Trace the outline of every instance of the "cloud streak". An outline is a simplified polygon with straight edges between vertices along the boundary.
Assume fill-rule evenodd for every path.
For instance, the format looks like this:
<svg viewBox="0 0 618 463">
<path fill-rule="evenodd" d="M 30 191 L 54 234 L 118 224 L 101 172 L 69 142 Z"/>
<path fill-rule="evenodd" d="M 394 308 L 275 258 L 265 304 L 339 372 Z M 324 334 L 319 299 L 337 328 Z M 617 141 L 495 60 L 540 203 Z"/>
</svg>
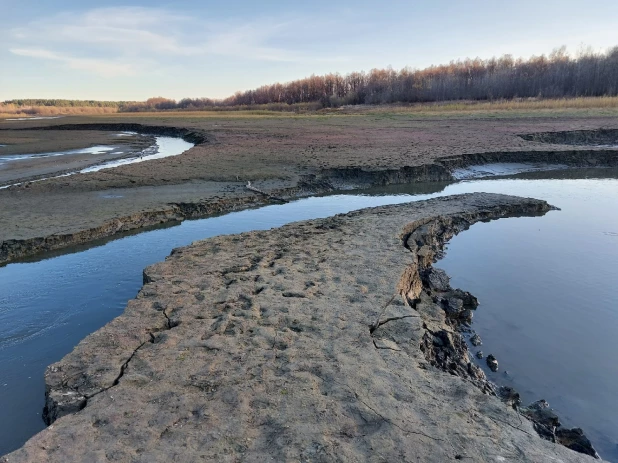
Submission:
<svg viewBox="0 0 618 463">
<path fill-rule="evenodd" d="M 131 76 L 137 73 L 136 67 L 130 63 L 124 63 L 110 60 L 87 58 L 81 58 L 64 55 L 49 50 L 38 48 L 14 48 L 9 50 L 13 54 L 21 56 L 59 62 L 64 64 L 71 69 L 91 72 L 106 77 Z"/>
<path fill-rule="evenodd" d="M 149 72 L 158 65 L 192 57 L 204 59 L 211 57 L 228 57 L 253 61 L 276 62 L 298 62 L 311 60 L 312 58 L 301 52 L 278 45 L 285 37 L 298 30 L 299 24 L 294 22 L 263 20 L 254 23 L 227 21 L 211 21 L 179 15 L 165 9 L 138 7 L 95 8 L 82 13 L 64 13 L 53 17 L 33 21 L 23 27 L 12 29 L 9 34 L 12 45 L 9 52 L 20 56 L 57 62 L 72 69 L 90 72 L 106 77 L 134 75 L 140 71 Z M 135 66 L 135 60 L 150 63 L 150 65 Z M 320 57 L 313 60 L 331 61 Z"/>
</svg>

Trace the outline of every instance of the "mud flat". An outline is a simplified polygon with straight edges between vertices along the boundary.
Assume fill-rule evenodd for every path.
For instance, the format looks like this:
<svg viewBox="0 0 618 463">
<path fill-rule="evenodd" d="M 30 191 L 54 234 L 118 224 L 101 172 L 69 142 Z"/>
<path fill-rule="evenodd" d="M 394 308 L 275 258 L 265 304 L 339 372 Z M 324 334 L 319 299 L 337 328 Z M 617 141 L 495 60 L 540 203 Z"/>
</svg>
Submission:
<svg viewBox="0 0 618 463">
<path fill-rule="evenodd" d="M 45 152 L 86 146 L 120 132 L 138 132 L 148 137 L 155 135 L 180 137 L 196 146 L 178 156 L 38 182 L 25 182 L 21 185 L 0 190 L 0 265 L 43 252 L 79 244 L 148 226 L 256 206 L 269 202 L 267 197 L 246 189 L 247 182 L 268 194 L 289 199 L 341 189 L 359 189 L 394 184 L 455 181 L 458 172 L 465 172 L 460 178 L 487 174 L 487 164 L 559 165 L 566 167 L 605 167 L 618 165 L 618 127 L 615 117 L 546 117 L 464 119 L 441 117 L 429 120 L 408 115 L 369 112 L 363 115 L 307 116 L 205 116 L 201 114 L 97 117 L 68 117 L 57 120 L 0 122 L 0 143 L 8 145 L 0 149 L 4 154 Z M 122 137 L 115 137 L 115 142 L 120 144 Z"/>
<path fill-rule="evenodd" d="M 475 222 L 503 217 L 544 214 L 552 207 L 542 201 L 499 195 L 476 193 L 358 211 L 330 218 L 296 223 L 278 229 L 212 238 L 174 251 L 165 261 L 145 269 L 143 288 L 121 316 L 83 340 L 72 353 L 46 370 L 46 419 L 51 425 L 26 443 L 24 447 L 0 459 L 4 462 L 47 461 L 405 461 L 595 461 L 590 457 L 538 437 L 540 421 L 533 423 L 515 411 L 513 395 L 501 402 L 481 371 L 471 362 L 459 328 L 476 304 L 473 295 L 445 286 L 431 266 L 446 240 Z M 560 430 L 552 420 L 548 437 L 572 446 L 578 431 Z"/>
</svg>

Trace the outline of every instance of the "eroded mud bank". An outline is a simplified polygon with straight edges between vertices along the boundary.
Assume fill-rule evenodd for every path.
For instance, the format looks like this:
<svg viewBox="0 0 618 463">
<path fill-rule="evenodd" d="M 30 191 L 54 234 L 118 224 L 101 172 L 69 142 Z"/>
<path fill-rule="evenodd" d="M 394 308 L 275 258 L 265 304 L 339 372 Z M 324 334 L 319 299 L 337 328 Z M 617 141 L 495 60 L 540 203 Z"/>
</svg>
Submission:
<svg viewBox="0 0 618 463">
<path fill-rule="evenodd" d="M 453 169 L 468 166 L 508 160 L 513 163 L 515 158 L 522 162 L 560 162 L 572 166 L 618 166 L 618 157 L 615 151 L 596 151 L 574 151 L 568 156 L 563 153 L 488 153 L 445 159 L 442 164 L 381 170 L 364 170 L 359 168 L 345 169 L 329 169 L 317 174 L 304 176 L 296 187 L 275 189 L 267 191 L 272 197 L 290 199 L 341 190 L 350 190 L 397 184 L 404 184 L 418 182 L 440 182 L 455 181 L 451 173 Z M 19 259 L 112 236 L 116 234 L 157 224 L 195 218 L 262 205 L 269 202 L 269 198 L 248 191 L 246 195 L 228 199 L 205 200 L 197 202 L 170 203 L 166 209 L 140 212 L 108 221 L 98 226 L 75 233 L 58 234 L 27 239 L 6 240 L 0 243 L 0 265 Z"/>
<path fill-rule="evenodd" d="M 147 135 L 158 135 L 163 136 L 178 137 L 188 142 L 198 145 L 215 141 L 214 137 L 205 131 L 197 129 L 190 129 L 181 127 L 167 126 L 151 125 L 136 123 L 87 123 L 85 124 L 72 124 L 52 125 L 48 126 L 16 129 L 12 130 L 89 130 L 106 131 L 129 132 L 135 132 Z"/>
<path fill-rule="evenodd" d="M 520 137 L 527 141 L 556 144 L 585 145 L 618 145 L 618 129 L 602 129 L 584 130 L 558 131 L 554 132 L 540 132 L 520 135 Z"/>
<path fill-rule="evenodd" d="M 279 182 L 280 186 L 269 186 L 265 191 L 268 195 L 260 195 L 248 190 L 231 198 L 205 198 L 199 201 L 170 203 L 164 207 L 113 218 L 75 233 L 57 234 L 24 239 L 10 239 L 0 242 L 0 265 L 22 258 L 111 236 L 115 234 L 161 223 L 203 217 L 213 214 L 257 206 L 269 201 L 269 197 L 290 199 L 340 190 L 350 190 L 397 184 L 407 184 L 417 182 L 440 182 L 457 181 L 452 172 L 468 167 L 496 163 L 557 164 L 570 167 L 618 167 L 618 149 L 598 148 L 585 149 L 578 147 L 572 149 L 563 149 L 491 152 L 473 153 L 440 158 L 429 164 L 379 169 L 366 169 L 358 167 L 327 168 L 299 175 L 296 182 Z M 213 136 L 203 130 L 132 123 L 103 123 L 97 124 L 69 124 L 23 129 L 28 130 L 94 130 L 131 131 L 153 135 L 177 136 L 197 145 L 216 142 Z M 553 132 L 522 135 L 528 141 L 570 144 L 589 144 L 596 142 L 615 140 L 618 131 L 601 129 L 564 132 Z M 230 184 L 221 182 L 222 191 Z M 254 182 L 255 186 L 261 187 L 260 182 Z"/>
<path fill-rule="evenodd" d="M 544 201 L 478 193 L 363 210 L 329 218 L 292 224 L 278 229 L 212 238 L 175 251 L 166 260 L 144 270 L 144 286 L 122 315 L 82 341 L 71 354 L 47 369 L 47 419 L 55 423 L 2 461 L 195 461 L 201 459 L 213 461 L 318 460 L 323 461 L 414 460 L 443 462 L 468 458 L 474 461 L 588 461 L 588 457 L 538 437 L 534 424 L 494 396 L 493 387 L 471 362 L 458 326 L 475 303 L 472 296 L 441 284 L 430 266 L 448 238 L 478 221 L 503 217 L 544 214 L 551 208 Z"/>
</svg>

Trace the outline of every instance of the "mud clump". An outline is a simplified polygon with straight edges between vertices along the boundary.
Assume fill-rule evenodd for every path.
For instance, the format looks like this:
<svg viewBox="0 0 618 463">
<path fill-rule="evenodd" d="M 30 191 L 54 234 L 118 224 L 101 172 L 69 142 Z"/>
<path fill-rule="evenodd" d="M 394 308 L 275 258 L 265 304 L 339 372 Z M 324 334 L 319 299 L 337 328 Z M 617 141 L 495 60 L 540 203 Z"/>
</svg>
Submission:
<svg viewBox="0 0 618 463">
<path fill-rule="evenodd" d="M 580 428 L 567 429 L 562 427 L 559 418 L 553 411 L 545 400 L 539 400 L 521 409 L 521 413 L 532 421 L 536 430 L 540 436 L 549 441 L 559 443 L 573 450 L 593 457 L 599 459 L 599 455 L 593 447 L 591 443 Z"/>
<path fill-rule="evenodd" d="M 498 362 L 494 355 L 493 354 L 489 354 L 486 359 L 487 366 L 489 367 L 491 371 L 496 372 L 498 371 Z"/>
</svg>

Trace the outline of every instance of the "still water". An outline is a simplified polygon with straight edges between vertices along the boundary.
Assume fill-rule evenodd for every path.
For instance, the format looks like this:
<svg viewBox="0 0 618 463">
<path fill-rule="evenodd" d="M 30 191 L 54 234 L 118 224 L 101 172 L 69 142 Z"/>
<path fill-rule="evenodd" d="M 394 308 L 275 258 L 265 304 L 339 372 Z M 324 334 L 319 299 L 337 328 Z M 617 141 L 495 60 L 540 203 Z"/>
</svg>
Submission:
<svg viewBox="0 0 618 463">
<path fill-rule="evenodd" d="M 194 146 L 194 144 L 177 137 L 155 136 L 155 144 L 131 156 L 122 159 L 112 160 L 93 166 L 80 170 L 79 173 L 85 173 L 94 172 L 115 167 L 147 161 L 151 160 L 160 159 L 181 154 Z M 130 132 L 116 134 L 122 136 L 130 135 Z"/>
<path fill-rule="evenodd" d="M 26 160 L 51 157 L 66 156 L 74 154 L 100 154 L 114 150 L 114 148 L 109 146 L 97 146 L 79 149 L 35 154 L 24 154 L 0 156 L 0 166 L 9 162 L 16 162 Z M 0 145 L 1 147 L 7 145 Z"/>
<path fill-rule="evenodd" d="M 480 361 L 488 377 L 496 383 L 513 386 L 519 391 L 525 404 L 543 398 L 557 411 L 565 425 L 582 428 L 604 459 L 618 462 L 618 309 L 618 180 L 566 180 L 562 181 L 514 181 L 486 182 L 479 189 L 542 198 L 562 209 L 537 218 L 508 219 L 476 224 L 449 242 L 445 258 L 436 265 L 452 276 L 451 285 L 471 291 L 481 302 L 472 325 L 484 344 L 471 350 L 495 355 L 500 363 L 500 372 L 493 373 Z"/>
<path fill-rule="evenodd" d="M 92 166 L 58 175 L 32 180 L 36 182 L 53 178 L 65 177 L 80 173 L 89 173 L 112 168 L 124 165 L 132 164 L 179 155 L 196 145 L 177 137 L 156 136 L 154 144 L 140 151 L 132 152 L 126 157 L 104 161 Z M 0 156 L 0 168 L 5 164 L 9 162 L 19 162 L 20 160 L 62 156 L 68 156 L 76 154 L 97 154 L 108 153 L 112 155 L 124 154 L 121 152 L 115 152 L 113 146 L 94 146 L 87 148 L 72 150 L 35 154 L 25 154 L 6 156 Z M 20 182 L 12 184 L 0 186 L 0 190 L 12 186 L 20 185 L 25 182 Z M 115 135 L 118 136 L 128 136 L 135 135 L 135 132 L 123 132 Z"/>
<path fill-rule="evenodd" d="M 165 258 L 173 248 L 212 236 L 275 227 L 294 221 L 328 216 L 357 209 L 475 191 L 499 192 L 546 199 L 563 209 L 539 218 L 507 219 L 475 226 L 452 241 L 445 260 L 439 262 L 453 277 L 453 285 L 472 292 L 482 300 L 473 325 L 484 339 L 483 351 L 494 354 L 510 375 L 500 373 L 489 376 L 497 382 L 512 381 L 529 401 L 544 397 L 567 418 L 566 422 L 584 428 L 604 458 L 615 458 L 615 445 L 618 434 L 618 404 L 615 400 L 618 375 L 614 353 L 618 348 L 618 296 L 616 292 L 618 252 L 618 176 L 604 170 L 592 172 L 612 177 L 601 179 L 538 179 L 554 175 L 571 177 L 575 174 L 536 172 L 537 179 L 478 180 L 448 185 L 432 184 L 376 189 L 363 194 L 331 195 L 227 214 L 127 236 L 31 262 L 14 263 L 0 269 L 0 366 L 0 455 L 11 451 L 44 427 L 41 416 L 44 399 L 43 373 L 46 366 L 60 359 L 88 334 L 120 314 L 142 285 L 142 268 Z"/>
</svg>

